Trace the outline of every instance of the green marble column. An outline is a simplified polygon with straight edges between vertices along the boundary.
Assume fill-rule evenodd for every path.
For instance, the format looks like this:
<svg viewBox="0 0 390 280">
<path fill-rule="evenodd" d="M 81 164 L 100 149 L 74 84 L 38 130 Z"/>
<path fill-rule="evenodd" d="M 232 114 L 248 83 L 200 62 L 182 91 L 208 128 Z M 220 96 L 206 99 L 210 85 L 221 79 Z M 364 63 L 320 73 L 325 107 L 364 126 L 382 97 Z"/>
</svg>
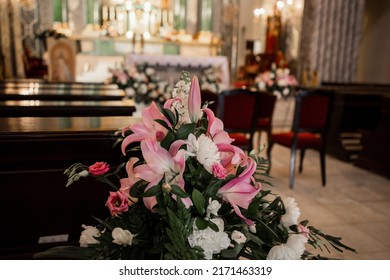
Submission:
<svg viewBox="0 0 390 280">
<path fill-rule="evenodd" d="M 62 12 L 62 0 L 54 0 L 53 3 L 53 21 L 56 22 L 61 22 L 63 21 Z"/>
<path fill-rule="evenodd" d="M 200 6 L 199 9 L 199 16 L 198 20 L 199 28 L 200 31 L 212 31 L 212 22 L 213 8 L 212 10 L 213 5 L 212 0 L 202 0 L 198 2 Z"/>
<path fill-rule="evenodd" d="M 174 3 L 174 28 L 177 30 L 181 30 L 186 28 L 186 6 L 187 0 L 175 0 Z"/>
</svg>

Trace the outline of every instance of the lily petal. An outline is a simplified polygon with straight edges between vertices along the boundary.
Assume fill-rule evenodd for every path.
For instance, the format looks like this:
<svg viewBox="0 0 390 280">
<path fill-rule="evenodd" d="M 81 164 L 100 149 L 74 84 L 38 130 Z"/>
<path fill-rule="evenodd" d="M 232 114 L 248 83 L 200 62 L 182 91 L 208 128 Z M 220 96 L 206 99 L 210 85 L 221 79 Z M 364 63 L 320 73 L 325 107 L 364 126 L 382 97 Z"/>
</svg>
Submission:
<svg viewBox="0 0 390 280">
<path fill-rule="evenodd" d="M 192 77 L 191 85 L 189 95 L 188 107 L 189 115 L 190 119 L 192 123 L 197 123 L 199 119 L 202 115 L 201 104 L 201 95 L 199 83 L 197 76 Z"/>
</svg>

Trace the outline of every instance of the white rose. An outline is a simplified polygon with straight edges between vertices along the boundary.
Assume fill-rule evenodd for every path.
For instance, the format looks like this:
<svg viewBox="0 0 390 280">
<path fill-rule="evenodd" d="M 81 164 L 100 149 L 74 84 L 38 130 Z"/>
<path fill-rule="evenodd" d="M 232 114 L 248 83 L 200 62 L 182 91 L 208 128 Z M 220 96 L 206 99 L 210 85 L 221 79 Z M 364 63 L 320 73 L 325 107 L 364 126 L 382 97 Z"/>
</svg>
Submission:
<svg viewBox="0 0 390 280">
<path fill-rule="evenodd" d="M 258 85 L 259 90 L 265 90 L 266 88 L 266 84 L 263 82 L 259 82 Z"/>
<path fill-rule="evenodd" d="M 123 230 L 122 228 L 116 227 L 112 232 L 112 236 L 113 240 L 112 242 L 116 244 L 125 246 L 130 245 L 132 245 L 132 243 L 134 236 L 131 232 L 127 230 Z"/>
<path fill-rule="evenodd" d="M 135 90 L 133 88 L 129 87 L 125 89 L 125 91 L 128 97 L 133 97 L 135 94 Z"/>
<path fill-rule="evenodd" d="M 210 217 L 210 214 L 212 214 L 216 216 L 218 215 L 218 212 L 221 207 L 221 204 L 216 200 L 212 200 L 212 202 L 210 197 L 209 201 L 209 205 L 207 207 L 207 217 Z"/>
<path fill-rule="evenodd" d="M 145 73 L 149 76 L 153 75 L 155 72 L 156 71 L 152 68 L 149 67 L 145 69 Z"/>
<path fill-rule="evenodd" d="M 281 87 L 285 87 L 287 84 L 285 79 L 281 79 L 277 81 L 278 85 Z"/>
<path fill-rule="evenodd" d="M 285 87 L 287 88 L 284 88 L 282 92 L 284 96 L 287 96 L 288 95 L 290 91 L 289 88 Z"/>
<path fill-rule="evenodd" d="M 231 239 L 235 241 L 240 244 L 245 243 L 247 239 L 243 233 L 236 230 L 234 230 L 231 235 Z"/>
<path fill-rule="evenodd" d="M 146 94 L 148 89 L 147 90 L 147 86 L 145 84 L 141 84 L 138 90 L 139 93 L 142 94 Z"/>
<path fill-rule="evenodd" d="M 87 226 L 83 224 L 81 227 L 85 229 L 81 232 L 80 240 L 79 238 L 80 247 L 88 247 L 88 245 L 93 244 L 97 244 L 100 242 L 93 237 L 99 237 L 100 235 L 100 231 L 95 227 L 91 226 Z"/>
</svg>

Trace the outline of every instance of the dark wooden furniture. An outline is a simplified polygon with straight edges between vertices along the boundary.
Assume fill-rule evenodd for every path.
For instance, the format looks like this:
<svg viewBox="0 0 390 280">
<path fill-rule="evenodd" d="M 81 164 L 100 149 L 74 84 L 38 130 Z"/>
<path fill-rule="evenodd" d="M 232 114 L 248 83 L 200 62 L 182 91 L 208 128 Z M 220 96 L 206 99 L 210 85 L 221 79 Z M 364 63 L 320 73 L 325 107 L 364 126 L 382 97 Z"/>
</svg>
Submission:
<svg viewBox="0 0 390 280">
<path fill-rule="evenodd" d="M 217 115 L 218 101 L 218 94 L 209 90 L 201 90 L 201 94 L 202 106 L 207 102 L 205 101 L 209 102 L 208 107 L 211 111 L 212 110 L 215 115 Z"/>
<path fill-rule="evenodd" d="M 343 83 L 323 82 L 320 88 L 334 91 L 335 97 L 332 119 L 330 124 L 327 143 L 327 153 L 341 160 L 353 163 L 357 166 L 364 168 L 390 178 L 390 174 L 389 165 L 386 159 L 390 156 L 390 150 L 387 145 L 390 141 L 389 109 L 390 85 L 386 84 L 348 83 Z"/>
<path fill-rule="evenodd" d="M 273 114 L 276 102 L 277 96 L 271 93 L 265 91 L 261 91 L 257 96 L 255 112 L 255 117 L 256 119 L 255 124 L 255 128 L 258 133 L 258 146 L 260 147 L 261 132 L 267 132 L 267 144 L 269 143 L 270 139 L 269 139 L 272 132 L 272 126 Z"/>
<path fill-rule="evenodd" d="M 84 117 L 93 116 L 131 116 L 135 110 L 134 102 L 132 100 L 110 101 L 47 101 L 25 100 L 17 100 L 13 101 L 0 101 L 0 117 L 69 117 L 86 116 Z"/>
<path fill-rule="evenodd" d="M 229 89 L 221 92 L 218 96 L 218 117 L 224 122 L 224 128 L 234 140 L 233 144 L 247 151 L 251 151 L 253 146 L 253 137 L 255 129 L 255 116 L 256 96 L 260 93 L 247 89 Z"/>
<path fill-rule="evenodd" d="M 16 81 L 0 82 L 0 101 L 13 100 L 40 100 L 63 101 L 75 101 L 79 100 L 92 101 L 122 100 L 125 96 L 124 91 L 120 89 L 114 84 L 88 83 L 50 83 L 37 80 L 22 80 Z"/>
<path fill-rule="evenodd" d="M 327 135 L 331 114 L 331 110 L 333 102 L 333 92 L 322 90 L 300 90 L 295 98 L 295 105 L 293 122 L 291 131 L 271 134 L 269 141 L 269 146 L 267 152 L 269 163 L 269 170 L 271 167 L 271 151 L 274 144 L 278 144 L 291 149 L 290 164 L 290 181 L 289 185 L 292 190 L 294 183 L 296 154 L 299 149 L 301 153 L 299 168 L 299 172 L 302 172 L 304 156 L 307 149 L 313 149 L 319 151 L 322 183 L 324 187 L 326 184 L 326 170 L 325 159 L 327 142 L 326 144 Z"/>
<path fill-rule="evenodd" d="M 92 225 L 96 224 L 92 216 L 104 217 L 110 214 L 105 205 L 109 191 L 114 189 L 87 178 L 82 179 L 69 187 L 65 187 L 67 179 L 63 173 L 71 164 L 79 162 L 89 166 L 97 161 L 105 161 L 114 168 L 121 162 L 127 159 L 121 155 L 120 146 L 112 148 L 115 141 L 114 132 L 138 120 L 133 117 L 101 117 L 55 118 L 51 117 L 39 118 L 20 118 L 0 118 L 0 178 L 2 195 L 3 199 L 0 208 L 1 229 L 0 234 L 0 259 L 31 259 L 33 254 L 57 245 L 77 244 L 82 230 L 81 224 Z M 62 235 L 68 235 L 68 242 L 58 243 L 39 244 L 40 237 Z"/>
<path fill-rule="evenodd" d="M 376 84 L 352 83 L 336 83 L 324 82 L 321 88 L 335 91 L 335 98 L 334 111 L 332 116 L 332 120 L 329 132 L 328 147 L 328 152 L 339 159 L 350 162 L 357 160 L 362 151 L 366 149 L 369 144 L 363 140 L 363 135 L 368 136 L 375 130 L 381 117 L 383 109 L 383 105 L 382 101 L 385 96 L 390 96 L 390 85 Z"/>
<path fill-rule="evenodd" d="M 376 124 L 371 131 L 367 130 L 362 132 L 362 144 L 363 148 L 356 160 L 353 162 L 357 166 L 375 172 L 390 179 L 390 165 L 388 160 L 390 156 L 390 95 L 382 96 L 380 103 L 380 116 Z"/>
</svg>

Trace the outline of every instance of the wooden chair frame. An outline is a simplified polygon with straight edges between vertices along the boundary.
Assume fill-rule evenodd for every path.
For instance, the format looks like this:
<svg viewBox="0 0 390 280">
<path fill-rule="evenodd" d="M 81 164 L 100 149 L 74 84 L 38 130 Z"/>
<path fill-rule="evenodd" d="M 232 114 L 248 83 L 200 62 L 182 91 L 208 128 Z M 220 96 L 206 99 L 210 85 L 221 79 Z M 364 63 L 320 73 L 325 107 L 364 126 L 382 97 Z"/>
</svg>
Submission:
<svg viewBox="0 0 390 280">
<path fill-rule="evenodd" d="M 291 189 L 293 189 L 294 181 L 296 156 L 297 150 L 300 149 L 299 173 L 301 173 L 303 169 L 303 162 L 306 149 L 314 149 L 320 152 L 320 160 L 322 184 L 324 187 L 326 184 L 326 168 L 325 164 L 326 148 L 326 141 L 330 120 L 333 104 L 333 91 L 320 90 L 300 90 L 295 99 L 295 108 L 293 122 L 291 131 L 293 134 L 292 140 L 290 145 L 282 145 L 291 148 L 290 165 L 290 178 L 289 185 Z M 303 127 L 300 125 L 301 117 L 302 103 L 304 99 L 318 96 L 327 97 L 328 99 L 324 124 L 322 127 L 318 128 Z M 321 145 L 318 147 L 303 146 L 299 147 L 298 143 L 300 134 L 305 132 L 315 134 L 319 134 L 321 138 Z M 271 168 L 271 151 L 274 144 L 276 143 L 271 135 L 267 153 L 269 161 L 269 166 L 268 173 Z"/>
</svg>

